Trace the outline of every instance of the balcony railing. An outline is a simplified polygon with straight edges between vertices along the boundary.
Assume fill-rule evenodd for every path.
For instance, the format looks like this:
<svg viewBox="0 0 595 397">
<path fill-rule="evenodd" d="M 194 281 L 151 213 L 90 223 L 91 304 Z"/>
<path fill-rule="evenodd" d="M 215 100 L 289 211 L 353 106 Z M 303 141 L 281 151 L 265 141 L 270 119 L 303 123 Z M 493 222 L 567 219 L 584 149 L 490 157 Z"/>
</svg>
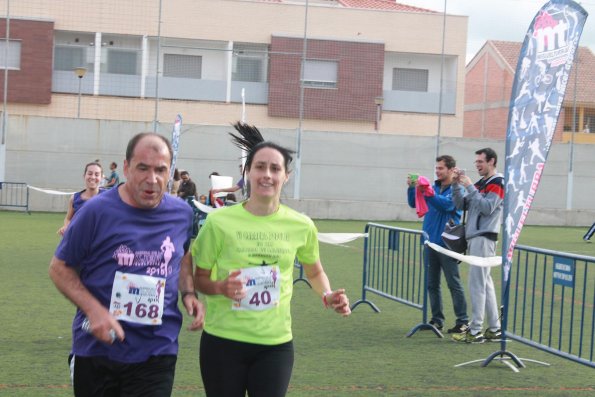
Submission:
<svg viewBox="0 0 595 397">
<path fill-rule="evenodd" d="M 226 102 L 227 94 L 227 82 L 223 80 L 215 80 L 163 77 L 159 80 L 159 98 L 167 99 Z M 130 97 L 139 97 L 143 96 L 141 75 L 130 75 L 101 73 L 98 95 Z M 254 82 L 231 81 L 230 102 L 242 103 L 242 89 L 244 89 L 245 102 L 255 104 L 268 104 L 268 83 Z M 78 78 L 70 71 L 55 71 L 53 73 L 52 92 L 78 94 Z M 81 94 L 94 94 L 94 73 L 87 73 L 81 81 Z M 144 84 L 144 97 L 154 98 L 156 94 L 156 82 L 154 77 L 147 77 Z"/>
<path fill-rule="evenodd" d="M 383 92 L 384 99 L 383 110 L 390 111 L 412 112 L 421 113 L 440 113 L 440 92 L 395 91 L 387 90 Z M 446 114 L 455 114 L 456 110 L 456 91 L 444 91 L 442 97 L 442 104 L 441 113 Z"/>
</svg>

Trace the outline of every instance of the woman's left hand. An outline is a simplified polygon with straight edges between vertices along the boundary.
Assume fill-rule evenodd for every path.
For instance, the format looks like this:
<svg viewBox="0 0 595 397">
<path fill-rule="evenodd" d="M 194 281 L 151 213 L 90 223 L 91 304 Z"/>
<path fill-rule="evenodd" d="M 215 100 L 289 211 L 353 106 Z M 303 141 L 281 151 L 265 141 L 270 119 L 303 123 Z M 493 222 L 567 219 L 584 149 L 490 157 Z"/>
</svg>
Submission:
<svg viewBox="0 0 595 397">
<path fill-rule="evenodd" d="M 336 312 L 344 316 L 347 316 L 351 314 L 351 311 L 348 297 L 345 293 L 345 289 L 339 289 L 332 292 L 326 296 L 326 302 L 329 308 L 331 308 Z"/>
</svg>

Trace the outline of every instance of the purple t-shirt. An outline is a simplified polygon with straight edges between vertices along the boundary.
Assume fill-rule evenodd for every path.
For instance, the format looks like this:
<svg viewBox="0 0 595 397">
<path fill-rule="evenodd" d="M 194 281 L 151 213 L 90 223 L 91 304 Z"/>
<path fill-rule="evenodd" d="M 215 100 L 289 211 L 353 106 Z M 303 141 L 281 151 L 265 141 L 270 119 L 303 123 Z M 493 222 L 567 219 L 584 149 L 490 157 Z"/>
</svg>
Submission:
<svg viewBox="0 0 595 397">
<path fill-rule="evenodd" d="M 103 343 L 81 329 L 85 314 L 78 309 L 73 321 L 73 354 L 80 356 L 103 356 L 115 361 L 128 363 L 143 362 L 153 355 L 176 355 L 178 350 L 178 336 L 182 322 L 182 316 L 178 308 L 178 284 L 181 259 L 189 247 L 191 232 L 192 209 L 184 201 L 166 194 L 155 209 L 140 209 L 132 207 L 122 201 L 117 189 L 111 189 L 90 200 L 76 213 L 54 255 L 78 270 L 82 283 L 105 307 L 109 308 L 116 271 L 141 275 L 148 275 L 165 279 L 164 307 L 161 325 L 143 325 L 124 321 L 120 321 L 125 333 L 125 341 L 117 341 L 111 346 Z"/>
<path fill-rule="evenodd" d="M 73 198 L 73 213 L 75 213 L 89 200 L 83 200 L 81 196 L 86 190 L 87 189 L 85 189 L 78 192 L 74 193 Z M 98 193 L 103 193 L 107 189 L 99 188 Z"/>
</svg>

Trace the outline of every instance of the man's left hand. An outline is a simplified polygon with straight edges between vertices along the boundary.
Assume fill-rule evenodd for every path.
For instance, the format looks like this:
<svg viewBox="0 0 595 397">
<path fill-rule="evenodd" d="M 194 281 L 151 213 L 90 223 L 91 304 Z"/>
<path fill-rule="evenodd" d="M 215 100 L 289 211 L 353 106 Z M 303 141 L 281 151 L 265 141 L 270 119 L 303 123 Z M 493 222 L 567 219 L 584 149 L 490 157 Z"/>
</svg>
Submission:
<svg viewBox="0 0 595 397">
<path fill-rule="evenodd" d="M 204 317 L 205 311 L 203 303 L 199 300 L 192 294 L 186 294 L 183 299 L 183 303 L 189 315 L 193 316 L 194 318 L 191 324 L 189 325 L 188 330 L 193 331 L 199 330 L 203 328 L 204 322 Z"/>
</svg>

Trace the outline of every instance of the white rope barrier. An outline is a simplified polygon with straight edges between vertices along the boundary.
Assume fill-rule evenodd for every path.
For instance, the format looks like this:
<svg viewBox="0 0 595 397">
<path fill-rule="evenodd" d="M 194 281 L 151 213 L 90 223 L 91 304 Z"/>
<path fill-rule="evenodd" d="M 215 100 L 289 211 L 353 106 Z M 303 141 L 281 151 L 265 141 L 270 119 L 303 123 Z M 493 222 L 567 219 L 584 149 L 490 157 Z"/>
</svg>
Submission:
<svg viewBox="0 0 595 397">
<path fill-rule="evenodd" d="M 49 189 L 47 189 L 36 187 L 29 185 L 27 185 L 29 188 L 34 190 L 39 191 L 43 193 L 55 195 L 71 195 L 75 193 L 76 192 L 66 192 Z"/>
<path fill-rule="evenodd" d="M 449 250 L 434 243 L 432 243 L 426 240 L 424 244 L 428 245 L 428 246 L 436 251 L 458 260 L 469 264 L 474 266 L 485 267 L 493 267 L 498 266 L 502 264 L 502 257 L 498 256 L 488 257 L 481 257 L 469 255 L 460 254 Z"/>
</svg>

